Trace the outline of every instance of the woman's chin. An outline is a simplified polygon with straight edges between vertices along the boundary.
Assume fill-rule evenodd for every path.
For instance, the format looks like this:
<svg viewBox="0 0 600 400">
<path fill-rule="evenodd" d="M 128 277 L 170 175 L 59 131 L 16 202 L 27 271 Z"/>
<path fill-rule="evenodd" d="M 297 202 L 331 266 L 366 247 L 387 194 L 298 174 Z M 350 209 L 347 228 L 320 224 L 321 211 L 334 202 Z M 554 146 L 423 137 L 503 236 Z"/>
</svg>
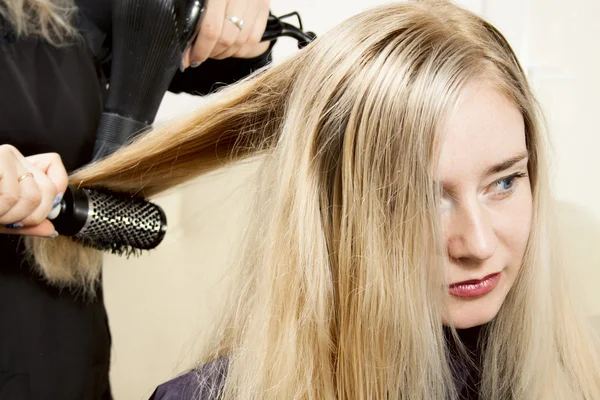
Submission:
<svg viewBox="0 0 600 400">
<path fill-rule="evenodd" d="M 502 301 L 493 301 L 499 299 L 485 298 L 465 300 L 458 298 L 451 300 L 449 307 L 450 311 L 450 320 L 445 315 L 442 322 L 447 326 L 452 325 L 457 329 L 466 329 L 486 324 L 494 319 L 498 313 L 502 305 Z"/>
<path fill-rule="evenodd" d="M 492 318 L 472 318 L 461 320 L 463 319 L 456 319 L 454 323 L 455 330 L 456 329 L 467 329 L 483 325 L 491 321 L 494 317 L 490 317 Z"/>
</svg>

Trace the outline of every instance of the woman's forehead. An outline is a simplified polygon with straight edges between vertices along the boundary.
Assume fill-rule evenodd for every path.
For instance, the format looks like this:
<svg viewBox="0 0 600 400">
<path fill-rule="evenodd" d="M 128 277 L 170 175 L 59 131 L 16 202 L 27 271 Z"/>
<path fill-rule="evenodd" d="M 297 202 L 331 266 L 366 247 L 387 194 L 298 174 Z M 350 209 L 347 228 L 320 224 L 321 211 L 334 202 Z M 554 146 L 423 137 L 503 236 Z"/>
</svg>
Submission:
<svg viewBox="0 0 600 400">
<path fill-rule="evenodd" d="M 441 144 L 439 151 L 440 156 L 438 166 L 440 181 L 451 181 L 462 177 L 483 175 L 495 166 L 512 159 L 527 157 L 524 120 L 518 108 L 491 84 L 484 81 L 476 81 L 467 85 L 463 90 L 456 108 L 446 118 L 441 130 Z"/>
</svg>

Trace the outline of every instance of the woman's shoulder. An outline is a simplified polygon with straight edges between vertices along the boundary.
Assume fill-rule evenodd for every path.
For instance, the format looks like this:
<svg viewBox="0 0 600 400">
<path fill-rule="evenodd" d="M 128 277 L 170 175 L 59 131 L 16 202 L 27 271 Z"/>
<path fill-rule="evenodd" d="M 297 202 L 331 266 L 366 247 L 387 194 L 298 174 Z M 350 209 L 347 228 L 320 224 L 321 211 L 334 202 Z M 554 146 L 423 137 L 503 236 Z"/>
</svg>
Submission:
<svg viewBox="0 0 600 400">
<path fill-rule="evenodd" d="M 165 383 L 159 386 L 152 395 L 149 400 L 217 400 L 223 388 L 228 367 L 228 358 L 218 358 L 202 366 Z"/>
</svg>

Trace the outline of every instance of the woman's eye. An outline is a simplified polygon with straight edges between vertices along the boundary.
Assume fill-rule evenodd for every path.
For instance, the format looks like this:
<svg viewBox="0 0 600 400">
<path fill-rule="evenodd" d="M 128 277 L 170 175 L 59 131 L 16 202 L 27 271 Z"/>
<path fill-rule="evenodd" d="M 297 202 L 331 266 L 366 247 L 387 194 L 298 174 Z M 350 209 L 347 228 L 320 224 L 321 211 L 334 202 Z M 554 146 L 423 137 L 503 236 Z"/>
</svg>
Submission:
<svg viewBox="0 0 600 400">
<path fill-rule="evenodd" d="M 496 186 L 499 190 L 504 191 L 511 190 L 514 185 L 516 178 L 516 176 L 511 176 L 502 179 L 496 182 Z"/>
<path fill-rule="evenodd" d="M 492 185 L 492 196 L 497 197 L 503 198 L 509 196 L 513 192 L 515 188 L 516 182 L 518 179 L 528 176 L 524 173 L 516 173 L 496 181 Z"/>
</svg>

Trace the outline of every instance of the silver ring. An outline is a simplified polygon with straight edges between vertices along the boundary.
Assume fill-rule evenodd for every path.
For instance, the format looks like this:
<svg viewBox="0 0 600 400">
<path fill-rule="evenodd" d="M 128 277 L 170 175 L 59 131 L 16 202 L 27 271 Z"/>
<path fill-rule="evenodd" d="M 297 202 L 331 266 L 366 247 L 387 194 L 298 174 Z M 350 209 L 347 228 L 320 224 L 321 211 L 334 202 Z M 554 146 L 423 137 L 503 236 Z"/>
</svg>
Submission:
<svg viewBox="0 0 600 400">
<path fill-rule="evenodd" d="M 227 16 L 226 19 L 230 21 L 236 25 L 240 30 L 242 30 L 245 22 L 244 20 L 234 16 Z"/>
</svg>

